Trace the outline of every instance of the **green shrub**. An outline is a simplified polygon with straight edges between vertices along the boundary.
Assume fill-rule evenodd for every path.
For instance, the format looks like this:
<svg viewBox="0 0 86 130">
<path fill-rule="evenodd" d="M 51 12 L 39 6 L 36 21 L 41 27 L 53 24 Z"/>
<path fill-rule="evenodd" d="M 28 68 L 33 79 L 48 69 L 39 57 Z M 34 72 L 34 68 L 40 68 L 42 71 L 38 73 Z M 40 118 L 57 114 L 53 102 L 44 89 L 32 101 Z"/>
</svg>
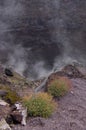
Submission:
<svg viewBox="0 0 86 130">
<path fill-rule="evenodd" d="M 21 100 L 20 96 L 19 96 L 15 90 L 16 89 L 10 89 L 12 88 L 8 86 L 10 85 L 4 84 L 0 84 L 0 90 L 5 90 L 6 93 L 8 93 L 1 98 L 11 104 L 15 104 L 14 103 Z"/>
<path fill-rule="evenodd" d="M 66 78 L 59 78 L 54 80 L 48 85 L 47 89 L 48 87 L 48 93 L 55 97 L 59 97 L 63 96 L 68 92 L 70 84 L 69 80 Z"/>
<path fill-rule="evenodd" d="M 55 109 L 55 105 L 56 105 L 54 101 L 52 100 L 52 96 L 51 96 L 46 93 L 37 93 L 39 94 L 32 95 L 29 97 L 24 98 L 24 100 L 23 101 L 25 106 L 27 107 L 29 117 L 30 116 L 34 116 L 34 117 L 38 116 L 45 117 L 46 118 L 50 116 Z"/>
<path fill-rule="evenodd" d="M 4 98 L 8 103 L 13 104 L 18 101 L 20 100 L 20 98 L 15 91 L 8 89 L 7 90 L 7 94 Z"/>
</svg>

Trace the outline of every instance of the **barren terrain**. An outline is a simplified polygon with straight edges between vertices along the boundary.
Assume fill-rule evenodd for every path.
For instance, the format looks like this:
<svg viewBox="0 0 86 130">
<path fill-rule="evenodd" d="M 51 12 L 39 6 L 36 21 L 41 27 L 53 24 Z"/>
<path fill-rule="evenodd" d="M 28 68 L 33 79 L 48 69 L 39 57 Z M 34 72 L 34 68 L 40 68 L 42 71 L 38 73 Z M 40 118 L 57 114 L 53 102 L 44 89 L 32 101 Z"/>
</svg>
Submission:
<svg viewBox="0 0 86 130">
<path fill-rule="evenodd" d="M 86 130 L 86 81 L 85 79 L 81 79 L 77 78 L 78 79 L 71 79 L 71 80 L 73 84 L 73 86 L 71 90 L 66 96 L 61 99 L 59 100 L 61 101 L 57 101 L 59 105 L 58 109 L 57 110 L 49 119 L 45 119 L 39 118 L 40 117 L 28 119 L 27 124 L 25 127 L 19 125 L 12 129 L 15 130 Z"/>
</svg>

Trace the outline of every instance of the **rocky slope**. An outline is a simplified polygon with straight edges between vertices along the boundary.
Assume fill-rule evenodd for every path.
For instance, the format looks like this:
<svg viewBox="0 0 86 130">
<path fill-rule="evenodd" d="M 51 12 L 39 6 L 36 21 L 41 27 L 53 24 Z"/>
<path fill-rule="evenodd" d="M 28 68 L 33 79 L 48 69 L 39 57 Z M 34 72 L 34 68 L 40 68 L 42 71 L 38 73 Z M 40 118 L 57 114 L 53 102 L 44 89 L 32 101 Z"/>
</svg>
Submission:
<svg viewBox="0 0 86 130">
<path fill-rule="evenodd" d="M 72 79 L 73 87 L 69 93 L 57 103 L 59 103 L 59 108 L 52 116 L 52 117 L 46 120 L 45 119 L 37 118 L 30 119 L 27 121 L 27 125 L 25 127 L 19 126 L 19 125 L 13 128 L 13 130 L 21 130 L 19 129 L 24 130 L 47 130 L 45 129 L 50 130 L 85 130 L 86 128 L 86 101 L 85 103 L 86 99 L 86 80 L 82 79 Z"/>
<path fill-rule="evenodd" d="M 46 130 L 44 129 L 51 130 L 85 130 L 86 126 L 86 103 L 85 105 L 86 97 L 86 68 L 82 67 L 76 67 L 72 65 L 69 65 L 65 67 L 59 72 L 52 73 L 47 79 L 47 80 L 45 84 L 45 87 L 47 83 L 52 82 L 50 81 L 60 76 L 64 76 L 68 77 L 71 81 L 72 85 L 71 89 L 66 96 L 65 96 L 59 100 L 57 99 L 55 99 L 59 106 L 50 118 L 46 119 L 38 117 L 36 118 L 27 118 L 27 122 L 26 126 L 18 125 L 11 125 L 12 129 L 13 130 Z M 27 95 L 32 93 L 34 89 L 42 83 L 44 82 L 44 79 L 37 81 L 31 82 L 33 81 L 28 81 L 17 73 L 12 71 L 13 75 L 12 77 L 8 76 L 4 68 L 0 66 L 0 91 L 1 97 L 3 97 L 7 89 L 6 90 L 6 86 L 8 89 L 8 85 L 11 89 L 11 90 L 16 91 L 18 95 L 22 97 L 22 96 Z M 15 111 L 12 112 L 13 107 L 12 109 L 9 105 L 4 109 L 3 110 L 4 106 L 0 105 L 0 117 L 2 120 L 2 117 L 6 119 L 7 115 L 9 115 L 10 112 L 11 116 L 13 113 L 16 117 L 17 115 L 17 119 L 19 122 L 20 123 L 21 116 L 19 115 L 18 110 L 16 114 Z M 10 121 L 8 120 L 7 120 L 8 122 Z M 5 118 L 4 116 L 5 114 Z M 12 121 L 11 122 L 12 124 Z"/>
<path fill-rule="evenodd" d="M 79 72 L 83 72 L 79 74 L 81 75 L 78 75 L 77 74 L 76 72 L 76 76 L 77 77 L 72 77 L 75 76 L 75 74 L 73 73 L 74 75 L 73 74 L 71 78 L 72 86 L 71 91 L 69 91 L 69 93 L 58 101 L 58 100 L 55 101 L 59 103 L 59 107 L 56 111 L 49 119 L 45 119 L 37 117 L 38 118 L 32 118 L 27 121 L 27 125 L 24 127 L 19 126 L 19 125 L 13 128 L 13 130 L 21 130 L 19 129 L 24 130 L 85 130 L 86 128 L 86 101 L 85 103 L 86 99 L 86 77 L 82 78 L 84 77 L 79 77 L 77 76 L 83 75 L 86 76 L 86 69 L 85 69 L 79 68 Z M 84 73 L 82 70 L 84 69 Z M 53 77 L 52 75 L 51 77 Z"/>
</svg>

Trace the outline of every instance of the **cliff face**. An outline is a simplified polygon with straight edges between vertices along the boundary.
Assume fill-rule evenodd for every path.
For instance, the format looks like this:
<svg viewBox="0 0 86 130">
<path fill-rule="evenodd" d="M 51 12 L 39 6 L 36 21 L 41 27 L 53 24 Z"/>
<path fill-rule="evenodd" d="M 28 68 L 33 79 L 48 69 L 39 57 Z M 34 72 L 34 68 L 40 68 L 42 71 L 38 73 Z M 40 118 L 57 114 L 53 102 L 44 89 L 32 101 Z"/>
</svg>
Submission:
<svg viewBox="0 0 86 130">
<path fill-rule="evenodd" d="M 18 68 L 19 71 L 22 72 L 27 68 L 32 68 L 33 64 L 34 64 L 38 61 L 43 61 L 42 67 L 52 68 L 55 60 L 57 56 L 60 56 L 64 54 L 67 56 L 72 57 L 76 59 L 80 59 L 80 55 L 81 55 L 81 59 L 85 57 L 86 53 L 86 22 L 86 1 L 84 0 L 53 0 L 34 0 L 36 1 L 28 0 L 14 0 L 16 1 L 8 0 L 0 0 L 0 61 L 5 62 L 7 61 L 9 65 L 14 65 L 14 68 Z M 19 69 L 19 66 L 21 66 L 21 69 Z"/>
</svg>

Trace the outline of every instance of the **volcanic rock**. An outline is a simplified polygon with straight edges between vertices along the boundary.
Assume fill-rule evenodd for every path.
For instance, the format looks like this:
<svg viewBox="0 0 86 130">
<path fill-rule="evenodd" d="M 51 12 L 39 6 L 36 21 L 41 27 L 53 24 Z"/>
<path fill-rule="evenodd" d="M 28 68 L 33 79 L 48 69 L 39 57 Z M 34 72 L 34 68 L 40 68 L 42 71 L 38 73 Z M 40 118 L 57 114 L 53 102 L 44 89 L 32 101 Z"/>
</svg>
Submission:
<svg viewBox="0 0 86 130">
<path fill-rule="evenodd" d="M 76 66 L 70 65 L 68 65 L 64 67 L 62 71 L 63 71 L 64 74 L 71 78 L 83 78 L 84 76 L 79 70 Z"/>
<path fill-rule="evenodd" d="M 11 130 L 10 126 L 8 125 L 4 118 L 3 117 L 0 121 L 0 130 Z"/>
<path fill-rule="evenodd" d="M 10 108 L 9 104 L 5 102 L 5 101 L 0 99 L 0 118 L 5 118 L 6 119 L 9 114 L 11 109 Z"/>
<path fill-rule="evenodd" d="M 6 68 L 5 70 L 5 74 L 8 76 L 13 76 L 13 73 L 10 69 Z"/>
<path fill-rule="evenodd" d="M 27 113 L 27 109 L 23 107 L 21 103 L 16 103 L 14 106 L 14 108 L 11 114 L 10 114 L 13 120 L 13 121 L 15 124 L 20 123 L 23 125 L 26 125 L 26 121 Z"/>
<path fill-rule="evenodd" d="M 11 114 L 11 115 L 13 122 L 13 123 L 18 124 L 16 123 L 21 123 L 22 120 L 22 116 L 20 112 L 18 111 L 13 111 Z"/>
<path fill-rule="evenodd" d="M 70 65 L 65 66 L 62 70 L 54 73 L 51 75 L 58 76 L 65 76 L 69 78 L 84 78 L 85 76 L 80 70 L 79 72 L 79 68 L 73 65 L 68 64 Z"/>
<path fill-rule="evenodd" d="M 5 90 L 0 90 L 0 97 L 3 97 L 7 95 L 7 91 Z"/>
</svg>

